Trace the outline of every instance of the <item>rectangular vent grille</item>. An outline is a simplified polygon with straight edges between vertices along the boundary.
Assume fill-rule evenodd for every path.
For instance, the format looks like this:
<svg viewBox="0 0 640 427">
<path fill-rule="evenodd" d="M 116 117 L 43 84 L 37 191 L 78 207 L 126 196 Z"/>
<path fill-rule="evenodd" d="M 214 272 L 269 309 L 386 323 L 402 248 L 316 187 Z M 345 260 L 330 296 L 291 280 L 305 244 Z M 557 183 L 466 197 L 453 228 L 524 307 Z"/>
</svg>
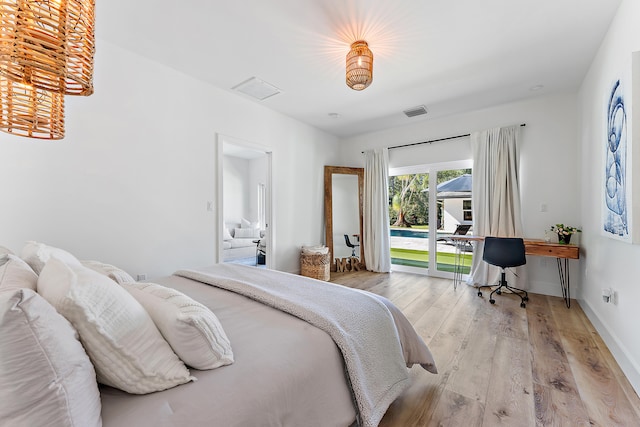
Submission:
<svg viewBox="0 0 640 427">
<path fill-rule="evenodd" d="M 232 89 L 253 97 L 261 101 L 266 99 L 277 94 L 281 93 L 281 90 L 274 86 L 262 80 L 255 77 L 253 77 L 233 87 Z"/>
<path fill-rule="evenodd" d="M 403 111 L 406 116 L 410 118 L 413 117 L 422 115 L 427 114 L 427 110 L 425 106 L 423 105 L 420 106 L 408 109 Z"/>
</svg>

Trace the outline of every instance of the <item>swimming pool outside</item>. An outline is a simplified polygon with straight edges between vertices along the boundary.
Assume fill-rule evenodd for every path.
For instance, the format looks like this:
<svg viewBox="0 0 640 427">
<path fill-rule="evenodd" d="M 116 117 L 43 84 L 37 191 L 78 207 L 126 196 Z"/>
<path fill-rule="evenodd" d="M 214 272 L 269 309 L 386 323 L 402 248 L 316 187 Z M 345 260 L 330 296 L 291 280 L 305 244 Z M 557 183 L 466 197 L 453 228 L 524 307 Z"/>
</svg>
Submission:
<svg viewBox="0 0 640 427">
<path fill-rule="evenodd" d="M 396 237 L 403 237 L 420 238 L 424 238 L 429 239 L 429 230 L 423 230 L 403 229 L 391 228 L 390 231 L 390 235 Z"/>
<path fill-rule="evenodd" d="M 424 268 L 429 268 L 429 233 L 428 229 L 405 229 L 391 228 L 390 233 L 391 263 L 398 265 L 406 265 Z M 437 269 L 441 271 L 453 271 L 454 261 L 455 246 L 448 243 L 437 241 Z M 471 253 L 464 254 L 464 273 L 467 274 L 469 269 L 472 255 Z M 438 238 L 451 235 L 453 233 L 437 233 Z"/>
</svg>

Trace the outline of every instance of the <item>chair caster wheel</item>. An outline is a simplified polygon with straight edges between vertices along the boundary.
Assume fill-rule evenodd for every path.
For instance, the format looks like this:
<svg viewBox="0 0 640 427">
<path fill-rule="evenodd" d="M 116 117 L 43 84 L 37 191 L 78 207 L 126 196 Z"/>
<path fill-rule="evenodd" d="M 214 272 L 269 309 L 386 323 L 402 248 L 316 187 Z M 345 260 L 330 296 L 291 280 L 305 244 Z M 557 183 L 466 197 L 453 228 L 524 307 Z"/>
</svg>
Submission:
<svg viewBox="0 0 640 427">
<path fill-rule="evenodd" d="M 490 299 L 489 301 L 491 304 L 495 304 L 495 300 L 494 299 Z"/>
<path fill-rule="evenodd" d="M 496 294 L 501 295 L 501 290 L 497 290 L 496 293 Z"/>
<path fill-rule="evenodd" d="M 526 296 L 522 299 L 525 301 L 529 301 L 529 300 L 528 296 Z"/>
<path fill-rule="evenodd" d="M 478 291 L 477 295 L 480 297 L 483 295 L 481 291 Z"/>
<path fill-rule="evenodd" d="M 523 308 L 526 308 L 526 304 L 523 302 L 519 305 Z"/>
</svg>

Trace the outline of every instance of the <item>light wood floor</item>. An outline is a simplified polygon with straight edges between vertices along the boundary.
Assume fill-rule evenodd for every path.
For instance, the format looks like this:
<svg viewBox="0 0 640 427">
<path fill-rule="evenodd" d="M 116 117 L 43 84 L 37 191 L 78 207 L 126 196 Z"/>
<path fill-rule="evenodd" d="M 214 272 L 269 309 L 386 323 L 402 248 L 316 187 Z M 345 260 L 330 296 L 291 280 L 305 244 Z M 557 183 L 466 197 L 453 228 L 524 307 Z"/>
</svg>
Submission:
<svg viewBox="0 0 640 427">
<path fill-rule="evenodd" d="M 380 424 L 384 427 L 441 426 L 640 426 L 640 400 L 596 331 L 575 300 L 568 310 L 561 298 L 532 294 L 525 310 L 520 307 L 519 299 L 512 295 L 496 296 L 496 305 L 489 304 L 487 291 L 483 297 L 478 297 L 475 289 L 462 285 L 455 291 L 451 280 L 432 278 L 406 273 L 377 274 L 368 272 L 332 273 L 332 282 L 360 289 L 365 289 L 389 298 L 401 309 L 428 345 L 436 361 L 439 373 L 434 376 L 416 365 L 411 369 L 412 385 L 393 403 Z"/>
</svg>

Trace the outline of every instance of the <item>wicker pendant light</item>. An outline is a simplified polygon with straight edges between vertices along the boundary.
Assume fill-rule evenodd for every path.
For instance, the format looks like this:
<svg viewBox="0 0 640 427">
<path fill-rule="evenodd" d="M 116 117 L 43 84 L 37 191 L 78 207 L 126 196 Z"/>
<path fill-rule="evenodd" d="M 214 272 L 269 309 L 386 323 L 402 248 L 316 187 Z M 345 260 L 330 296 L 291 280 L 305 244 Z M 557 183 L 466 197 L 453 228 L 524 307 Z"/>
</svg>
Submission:
<svg viewBox="0 0 640 427">
<path fill-rule="evenodd" d="M 63 138 L 65 133 L 64 124 L 64 96 L 60 94 L 37 89 L 27 85 L 0 78 L 0 130 L 15 135 L 33 138 L 55 140 Z"/>
<path fill-rule="evenodd" d="M 95 48 L 95 0 L 1 0 L 0 5 L 0 76 L 15 82 L 20 82 L 47 91 L 70 95 L 89 95 L 93 93 L 93 59 Z"/>
<path fill-rule="evenodd" d="M 368 87 L 371 83 L 373 79 L 373 55 L 366 41 L 360 40 L 353 43 L 349 52 L 346 57 L 346 84 L 352 89 L 360 91 Z"/>
</svg>

